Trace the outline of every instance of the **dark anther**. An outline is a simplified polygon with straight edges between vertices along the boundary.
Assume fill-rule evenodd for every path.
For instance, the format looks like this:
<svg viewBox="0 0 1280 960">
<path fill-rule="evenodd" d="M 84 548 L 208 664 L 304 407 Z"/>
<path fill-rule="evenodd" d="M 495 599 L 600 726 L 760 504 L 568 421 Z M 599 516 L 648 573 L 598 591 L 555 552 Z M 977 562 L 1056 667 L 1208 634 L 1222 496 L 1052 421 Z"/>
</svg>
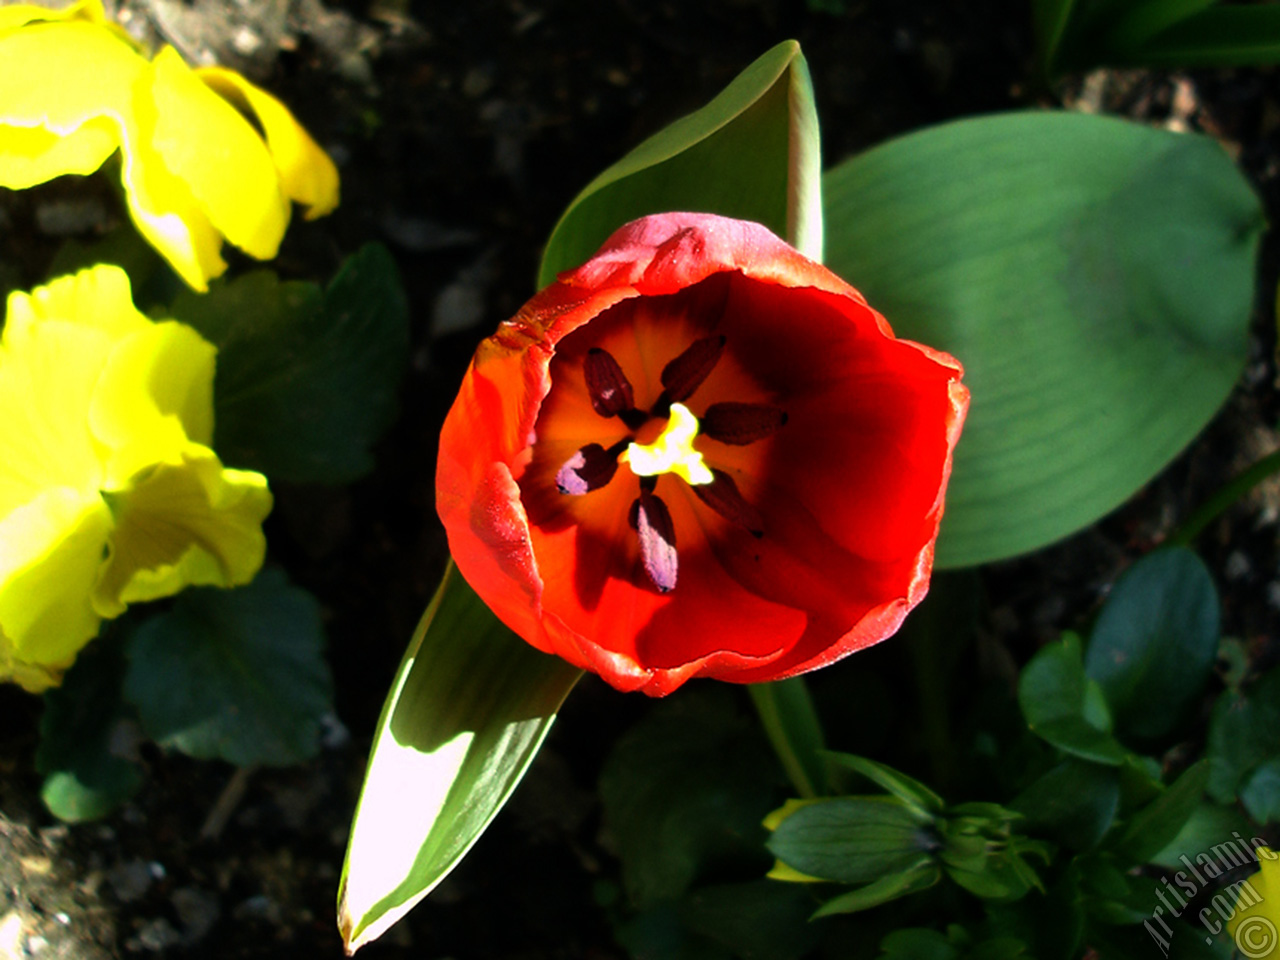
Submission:
<svg viewBox="0 0 1280 960">
<path fill-rule="evenodd" d="M 637 525 L 643 565 L 647 576 L 659 592 L 668 593 L 676 587 L 678 563 L 673 522 L 665 503 L 653 493 L 642 491 L 633 508 L 637 517 Z"/>
<path fill-rule="evenodd" d="M 763 536 L 763 524 L 760 512 L 743 498 L 732 478 L 720 470 L 712 469 L 713 481 L 708 484 L 693 485 L 692 488 L 701 501 L 721 516 L 745 528 L 754 536 L 758 538 Z"/>
<path fill-rule="evenodd" d="M 599 444 L 593 443 L 584 446 L 565 462 L 556 474 L 556 484 L 560 494 L 582 495 L 607 485 L 612 479 L 618 467 L 617 457 L 625 445 L 626 441 L 607 450 Z"/>
<path fill-rule="evenodd" d="M 784 410 L 769 405 L 735 402 L 722 402 L 711 405 L 700 420 L 701 431 L 704 435 L 731 445 L 745 445 L 767 437 L 786 423 L 788 418 Z"/>
<path fill-rule="evenodd" d="M 600 348 L 590 348 L 584 360 L 584 370 L 586 384 L 594 410 L 603 417 L 610 417 L 621 414 L 634 408 L 634 398 L 632 386 L 616 360 L 606 351 Z"/>
<path fill-rule="evenodd" d="M 654 416 L 667 416 L 671 402 L 682 402 L 691 396 L 713 370 L 718 362 L 726 341 L 723 335 L 698 339 L 663 368 L 660 377 L 664 389 L 653 409 Z"/>
</svg>

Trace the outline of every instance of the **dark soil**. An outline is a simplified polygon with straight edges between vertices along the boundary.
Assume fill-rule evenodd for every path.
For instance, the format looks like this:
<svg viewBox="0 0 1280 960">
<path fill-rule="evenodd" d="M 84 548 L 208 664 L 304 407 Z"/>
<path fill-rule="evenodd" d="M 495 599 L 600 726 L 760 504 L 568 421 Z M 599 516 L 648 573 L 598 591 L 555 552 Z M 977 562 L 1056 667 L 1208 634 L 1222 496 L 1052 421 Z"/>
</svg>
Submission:
<svg viewBox="0 0 1280 960">
<path fill-rule="evenodd" d="M 595 174 L 666 123 L 706 102 L 755 57 L 783 38 L 800 39 L 813 75 L 828 164 L 891 136 L 951 118 L 1065 99 L 1072 104 L 1211 131 L 1231 144 L 1275 212 L 1279 163 L 1277 77 L 1268 70 L 1164 75 L 1099 72 L 1042 95 L 1033 88 L 1029 6 L 1024 0 L 707 0 L 490 0 L 460 4 L 378 0 L 329 9 L 316 0 L 130 0 L 123 17 L 137 34 L 172 42 L 194 60 L 214 54 L 279 93 L 341 165 L 344 203 L 330 219 L 294 226 L 277 265 L 282 274 L 323 280 L 366 239 L 382 240 L 397 256 L 414 313 L 414 347 L 401 418 L 379 449 L 377 471 L 349 489 L 282 488 L 267 530 L 274 555 L 325 605 L 337 686 L 336 719 L 323 755 L 302 769 L 238 771 L 148 749 L 146 786 L 121 812 L 102 823 L 65 827 L 43 811 L 32 766 L 41 701 L 14 688 L 0 688 L 0 957 L 76 958 L 153 955 L 177 958 L 339 957 L 333 905 L 346 835 L 377 713 L 397 662 L 442 569 L 446 547 L 431 504 L 435 443 L 441 421 L 475 344 L 530 296 L 541 244 L 567 203 Z M 617 865 L 601 838 L 595 779 L 608 746 L 649 704 L 589 680 L 575 692 L 527 782 L 460 869 L 421 907 L 364 955 L 376 958 L 623 957 L 596 898 L 598 880 L 616 878 Z M 1270 307 L 1257 318 L 1255 357 L 1228 410 L 1194 448 L 1120 513 L 1059 547 L 985 573 L 993 606 L 983 626 L 989 641 L 1016 659 L 1090 613 L 1117 571 L 1158 540 L 1234 470 L 1276 446 Z M 1264 490 L 1209 533 L 1203 551 L 1225 593 L 1227 630 L 1262 648 L 1273 643 L 1280 597 L 1276 560 L 1277 495 Z M 26 284 L 39 278 L 39 213 L 59 197 L 56 187 L 7 200 L 5 258 Z M 1263 289 L 1275 290 L 1274 257 L 1267 256 Z"/>
</svg>

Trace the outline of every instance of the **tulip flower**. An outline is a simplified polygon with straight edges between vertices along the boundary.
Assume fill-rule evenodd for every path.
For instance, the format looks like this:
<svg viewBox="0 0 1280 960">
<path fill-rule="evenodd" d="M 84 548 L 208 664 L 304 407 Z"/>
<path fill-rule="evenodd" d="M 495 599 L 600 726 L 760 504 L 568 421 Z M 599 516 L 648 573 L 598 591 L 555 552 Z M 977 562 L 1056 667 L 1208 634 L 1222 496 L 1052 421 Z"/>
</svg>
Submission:
<svg viewBox="0 0 1280 960">
<path fill-rule="evenodd" d="M 331 211 L 338 203 L 338 177 L 332 162 L 280 102 L 232 71 L 218 68 L 190 69 L 170 46 L 149 61 L 123 31 L 106 22 L 99 0 L 84 0 L 60 12 L 23 4 L 0 8 L 0 186 L 20 190 L 63 175 L 93 173 L 118 149 L 127 208 L 136 227 L 192 288 L 201 291 L 227 267 L 220 253 L 223 238 L 257 259 L 274 258 L 290 218 L 292 200 L 305 205 L 308 220 Z"/>
<path fill-rule="evenodd" d="M 0 561 L 0 679 L 11 679 L 34 693 L 57 683 L 80 649 L 98 632 L 102 619 L 120 615 L 129 603 L 172 595 L 189 584 L 230 586 L 249 582 L 262 564 L 266 544 L 260 526 L 272 503 L 264 476 L 225 468 L 211 449 L 215 348 L 191 328 L 175 321 L 154 322 L 133 307 L 127 276 L 116 267 L 98 266 L 32 291 L 10 294 L 0 347 Z"/>
<path fill-rule="evenodd" d="M 946 354 L 894 337 L 886 321 L 848 284 L 756 224 L 699 214 L 675 213 L 645 217 L 618 230 L 589 262 L 560 276 L 479 347 L 442 430 L 437 476 L 437 505 L 458 570 L 500 619 L 531 644 L 601 676 L 615 688 L 664 695 L 696 675 L 747 683 L 780 679 L 820 667 L 890 636 L 927 590 L 952 455 L 969 402 L 959 363 Z"/>
</svg>

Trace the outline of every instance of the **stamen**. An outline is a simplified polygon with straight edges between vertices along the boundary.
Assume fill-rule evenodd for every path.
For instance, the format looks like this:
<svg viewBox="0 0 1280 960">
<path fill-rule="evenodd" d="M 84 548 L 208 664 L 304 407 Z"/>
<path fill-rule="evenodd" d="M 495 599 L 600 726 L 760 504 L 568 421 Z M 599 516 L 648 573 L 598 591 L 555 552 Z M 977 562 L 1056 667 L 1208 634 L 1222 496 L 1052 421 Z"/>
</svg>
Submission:
<svg viewBox="0 0 1280 960">
<path fill-rule="evenodd" d="M 714 476 L 704 462 L 702 454 L 693 448 L 693 442 L 698 433 L 698 420 L 684 404 L 675 403 L 670 406 L 670 419 L 660 436 L 651 444 L 643 445 L 631 441 L 619 459 L 627 463 L 636 475 L 643 477 L 675 473 L 691 485 L 710 483 Z"/>
<path fill-rule="evenodd" d="M 652 412 L 656 416 L 666 416 L 668 405 L 688 399 L 711 373 L 717 364 L 726 341 L 723 335 L 698 339 L 662 369 L 660 377 L 664 390 L 654 405 Z"/>
<path fill-rule="evenodd" d="M 762 518 L 758 510 L 743 498 L 731 476 L 722 471 L 713 469 L 713 482 L 709 484 L 694 486 L 693 490 L 700 500 L 719 515 L 745 528 L 754 536 L 758 538 L 763 537 L 763 527 Z"/>
<path fill-rule="evenodd" d="M 745 445 L 767 437 L 788 422 L 787 412 L 771 405 L 735 402 L 713 403 L 706 411 L 701 421 L 702 432 L 709 437 L 731 445 Z"/>
<path fill-rule="evenodd" d="M 592 443 L 583 447 L 565 462 L 556 475 L 556 485 L 561 494 L 582 495 L 607 485 L 612 479 L 618 467 L 618 457 L 627 442 L 623 441 L 606 451 L 600 444 Z"/>
<path fill-rule="evenodd" d="M 634 395 L 632 386 L 616 360 L 604 349 L 596 347 L 589 350 L 584 360 L 584 371 L 586 384 L 593 407 L 598 414 L 606 418 L 621 414 L 634 408 Z"/>
<path fill-rule="evenodd" d="M 669 512 L 664 502 L 655 495 L 642 489 L 640 497 L 635 501 L 632 508 L 636 515 L 643 566 L 648 577 L 659 592 L 667 593 L 675 588 L 678 574 L 678 562 L 674 526 Z"/>
</svg>

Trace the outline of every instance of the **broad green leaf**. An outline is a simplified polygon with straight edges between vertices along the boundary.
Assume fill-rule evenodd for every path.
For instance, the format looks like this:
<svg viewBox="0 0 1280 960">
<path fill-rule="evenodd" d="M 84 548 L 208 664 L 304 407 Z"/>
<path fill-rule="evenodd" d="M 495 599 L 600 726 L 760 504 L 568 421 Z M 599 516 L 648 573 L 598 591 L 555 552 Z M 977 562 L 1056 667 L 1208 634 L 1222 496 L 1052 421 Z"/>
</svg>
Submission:
<svg viewBox="0 0 1280 960">
<path fill-rule="evenodd" d="M 1110 735 L 1111 723 L 1105 700 L 1098 683 L 1085 675 L 1079 638 L 1068 632 L 1060 642 L 1047 645 L 1024 668 L 1019 679 L 1018 700 L 1024 716 L 1032 731 L 1064 752 L 1095 762 L 1116 765 L 1124 761 L 1128 752 Z"/>
<path fill-rule="evenodd" d="M 753 960 L 798 960 L 816 946 L 821 929 L 807 922 L 813 908 L 813 901 L 809 891 L 797 886 L 761 879 L 747 882 L 721 884 L 693 889 L 679 904 L 680 917 L 689 929 L 730 950 L 734 957 L 749 957 Z"/>
<path fill-rule="evenodd" d="M 138 734 L 133 712 L 120 696 L 125 667 L 117 626 L 113 626 L 80 653 L 60 686 L 45 693 L 40 728 L 40 743 L 34 760 L 37 771 L 45 776 L 40 795 L 47 808 L 62 821 L 78 822 L 105 817 L 136 792 L 143 780 L 142 768 L 134 755 Z"/>
<path fill-rule="evenodd" d="M 874 881 L 887 874 L 914 868 L 922 856 L 935 848 L 938 841 L 928 822 L 904 804 L 891 797 L 839 797 L 815 802 L 797 808 L 779 823 L 768 841 L 768 849 L 786 865 L 808 876 L 844 883 L 864 883 Z"/>
<path fill-rule="evenodd" d="M 922 856 L 912 866 L 880 877 L 863 886 L 828 900 L 812 914 L 813 919 L 839 914 L 859 912 L 928 889 L 937 883 L 941 876 L 941 869 L 930 857 Z"/>
<path fill-rule="evenodd" d="M 1208 761 L 1202 759 L 1187 770 L 1157 798 L 1130 818 L 1117 843 L 1116 855 L 1130 864 L 1143 865 L 1172 842 L 1200 805 L 1208 779 L 1209 771 Z"/>
<path fill-rule="evenodd" d="M 1220 803 L 1229 803 L 1235 800 L 1239 789 L 1254 770 L 1273 755 L 1280 740 L 1280 667 L 1274 667 L 1246 692 L 1228 690 L 1221 694 L 1214 706 L 1210 720 L 1205 754 L 1210 762 L 1209 794 Z"/>
<path fill-rule="evenodd" d="M 1255 770 L 1240 790 L 1240 799 L 1245 808 L 1258 823 L 1265 824 L 1280 821 L 1280 752 Z"/>
<path fill-rule="evenodd" d="M 1239 5 L 1220 5 L 1187 18 L 1139 44 L 1124 58 L 1116 57 L 1116 62 L 1158 67 L 1258 66 L 1280 62 L 1280 8 L 1273 4 Z"/>
<path fill-rule="evenodd" d="M 683 896 L 702 875 L 729 862 L 751 870 L 768 865 L 763 849 L 765 830 L 760 824 L 774 802 L 780 778 L 754 718 L 743 712 L 728 689 L 713 687 L 665 699 L 617 741 L 606 761 L 598 783 L 605 824 L 617 847 L 629 903 L 640 909 Z"/>
<path fill-rule="evenodd" d="M 1196 554 L 1184 548 L 1158 550 L 1139 561 L 1119 579 L 1101 611 L 1090 637 L 1085 662 L 1086 673 L 1101 685 L 1119 733 L 1151 741 L 1169 734 L 1211 677 L 1219 643 L 1220 612 L 1217 592 L 1210 573 Z"/>
<path fill-rule="evenodd" d="M 1057 112 L 1025 112 L 958 121 L 903 137 L 846 161 L 824 177 L 828 265 L 865 294 L 898 334 L 950 352 L 963 362 L 973 402 L 956 455 L 938 549 L 938 563 L 946 568 L 981 563 L 1031 551 L 1086 526 L 1127 499 L 1183 449 L 1221 406 L 1245 364 L 1257 245 L 1264 223 L 1259 201 L 1224 150 L 1210 138 L 1166 132 L 1111 118 Z"/>
<path fill-rule="evenodd" d="M 1114 768 L 1069 758 L 1046 773 L 1010 802 L 1009 806 L 1026 817 L 1025 829 L 1036 836 L 1047 836 L 1069 848 L 1080 850 L 1088 849 L 1097 843 L 1110 827 L 1115 817 L 1119 802 L 1118 774 Z"/>
<path fill-rule="evenodd" d="M 583 264 L 618 227 L 650 213 L 678 211 L 706 212 L 760 222 L 811 257 L 822 259 L 822 214 L 818 124 L 807 66 L 797 43 L 788 40 L 767 51 L 706 106 L 653 135 L 592 181 L 571 203 L 549 238 L 539 273 L 538 287 L 547 286 L 559 272 Z"/>
<path fill-rule="evenodd" d="M 1234 806 L 1226 807 L 1203 801 L 1193 812 L 1179 832 L 1165 848 L 1150 857 L 1150 862 L 1171 870 L 1189 869 L 1195 860 L 1210 851 L 1213 845 L 1222 843 L 1238 835 L 1248 837 L 1251 827 L 1246 817 Z"/>
<path fill-rule="evenodd" d="M 406 650 L 381 715 L 348 844 L 338 901 L 338 925 L 348 953 L 380 936 L 438 884 L 473 845 L 511 795 L 539 749 L 562 702 L 582 671 L 530 647 L 501 624 L 451 565 Z"/>
<path fill-rule="evenodd" d="M 922 814 L 940 814 L 945 806 L 942 798 L 930 788 L 916 780 L 889 767 L 866 758 L 844 753 L 824 751 L 823 755 L 830 767 L 852 771 L 864 777 Z"/>
<path fill-rule="evenodd" d="M 160 744 L 202 759 L 218 758 L 237 765 L 298 763 L 317 753 L 322 719 L 331 710 L 332 680 L 323 654 L 324 634 L 319 605 L 311 594 L 290 584 L 282 570 L 267 567 L 249 585 L 233 589 L 203 588 L 186 590 L 165 610 L 147 619 L 129 636 L 126 649 L 129 663 L 123 695 L 136 707 L 145 731 Z"/>
<path fill-rule="evenodd" d="M 770 683 L 749 685 L 748 689 L 764 729 L 789 779 L 801 797 L 811 798 L 827 792 L 827 779 L 821 754 L 824 747 L 823 731 L 804 677 L 794 677 Z"/>
<path fill-rule="evenodd" d="M 407 303 L 391 255 L 380 245 L 369 244 L 347 259 L 326 290 L 309 283 L 280 281 L 271 271 L 256 271 L 229 282 L 215 281 L 204 296 L 185 291 L 172 305 L 171 315 L 192 325 L 219 348 L 215 390 L 215 448 L 229 465 L 260 470 L 273 480 L 345 484 L 373 468 L 372 446 L 395 416 L 400 379 L 407 366 L 409 339 Z"/>
</svg>

